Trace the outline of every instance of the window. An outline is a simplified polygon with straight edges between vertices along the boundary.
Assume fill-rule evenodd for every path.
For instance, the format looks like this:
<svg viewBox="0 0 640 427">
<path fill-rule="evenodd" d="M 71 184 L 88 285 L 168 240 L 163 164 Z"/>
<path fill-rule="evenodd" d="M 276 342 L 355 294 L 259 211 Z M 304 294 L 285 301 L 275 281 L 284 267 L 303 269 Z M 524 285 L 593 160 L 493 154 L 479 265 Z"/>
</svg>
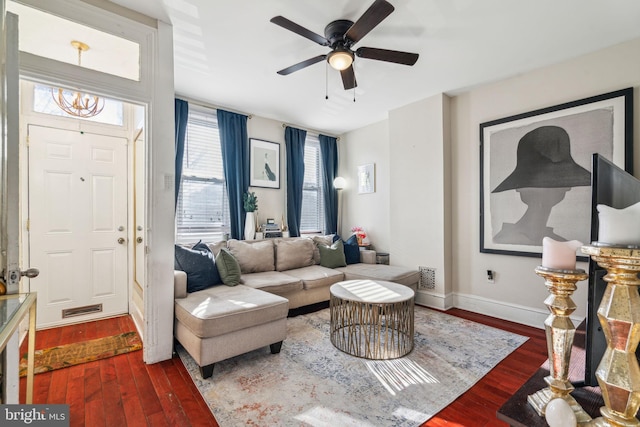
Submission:
<svg viewBox="0 0 640 427">
<path fill-rule="evenodd" d="M 220 139 L 215 111 L 196 107 L 190 105 L 185 139 L 182 178 L 176 213 L 177 242 L 182 243 L 188 242 L 221 240 L 224 233 L 230 232 L 228 197 L 224 178 Z"/>
<path fill-rule="evenodd" d="M 325 227 L 324 198 L 324 190 L 322 180 L 322 165 L 319 141 L 317 136 L 307 134 L 304 155 L 305 169 L 302 204 L 301 233 L 324 233 Z"/>
<path fill-rule="evenodd" d="M 78 119 L 78 117 L 74 117 L 61 110 L 56 103 L 51 92 L 54 91 L 57 95 L 57 88 L 38 84 L 33 84 L 33 111 L 41 113 Z M 86 118 L 79 119 L 119 126 L 123 126 L 124 122 L 124 102 L 104 97 L 104 109 L 97 116 Z M 64 90 L 65 95 L 71 98 L 73 94 L 72 91 Z"/>
</svg>

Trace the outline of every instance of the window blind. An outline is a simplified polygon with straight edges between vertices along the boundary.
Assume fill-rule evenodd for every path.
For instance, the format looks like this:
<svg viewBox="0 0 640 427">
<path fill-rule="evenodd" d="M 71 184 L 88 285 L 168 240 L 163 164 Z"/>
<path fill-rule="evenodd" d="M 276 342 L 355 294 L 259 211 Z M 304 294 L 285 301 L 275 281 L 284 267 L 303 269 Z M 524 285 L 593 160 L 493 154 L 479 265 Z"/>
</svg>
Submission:
<svg viewBox="0 0 640 427">
<path fill-rule="evenodd" d="M 324 233 L 325 223 L 323 188 L 321 177 L 321 169 L 322 165 L 319 141 L 317 136 L 307 134 L 305 142 L 305 151 L 304 155 L 305 169 L 303 188 L 302 213 L 301 220 L 301 233 Z"/>
<path fill-rule="evenodd" d="M 183 171 L 176 215 L 177 241 L 182 242 L 188 242 L 200 240 L 210 241 L 220 239 L 224 233 L 229 232 L 229 207 L 223 168 L 219 133 L 215 111 L 190 107 L 186 131 L 183 165 Z"/>
</svg>

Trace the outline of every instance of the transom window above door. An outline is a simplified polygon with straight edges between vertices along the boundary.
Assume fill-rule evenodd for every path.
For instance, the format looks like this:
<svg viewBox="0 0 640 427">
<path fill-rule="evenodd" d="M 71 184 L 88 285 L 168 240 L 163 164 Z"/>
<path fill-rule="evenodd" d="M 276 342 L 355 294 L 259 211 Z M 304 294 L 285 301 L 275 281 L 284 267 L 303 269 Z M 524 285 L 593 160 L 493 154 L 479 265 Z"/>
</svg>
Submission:
<svg viewBox="0 0 640 427">
<path fill-rule="evenodd" d="M 20 51 L 93 70 L 135 81 L 140 81 L 140 46 L 136 42 L 101 31 L 12 1 L 7 1 L 7 10 L 19 16 L 19 47 Z M 75 39 L 88 45 L 88 50 L 82 53 L 80 65 L 78 51 L 71 43 Z"/>
</svg>

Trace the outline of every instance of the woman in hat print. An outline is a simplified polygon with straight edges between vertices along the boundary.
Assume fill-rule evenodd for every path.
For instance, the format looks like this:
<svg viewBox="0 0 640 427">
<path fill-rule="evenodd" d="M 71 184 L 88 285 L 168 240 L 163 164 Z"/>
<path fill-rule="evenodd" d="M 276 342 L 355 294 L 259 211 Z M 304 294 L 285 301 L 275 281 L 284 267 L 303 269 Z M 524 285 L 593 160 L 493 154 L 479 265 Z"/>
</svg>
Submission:
<svg viewBox="0 0 640 427">
<path fill-rule="evenodd" d="M 563 128 L 556 126 L 543 126 L 530 131 L 520 139 L 517 150 L 517 162 L 515 170 L 491 192 L 496 193 L 509 190 L 517 190 L 523 203 L 527 205 L 527 210 L 515 224 L 504 223 L 501 229 L 492 239 L 496 243 L 540 246 L 545 236 L 562 241 L 567 239 L 554 233 L 553 228 L 547 226 L 548 221 L 552 208 L 563 200 L 567 191 L 573 187 L 590 185 L 590 172 L 576 163 L 571 156 L 569 135 Z"/>
</svg>

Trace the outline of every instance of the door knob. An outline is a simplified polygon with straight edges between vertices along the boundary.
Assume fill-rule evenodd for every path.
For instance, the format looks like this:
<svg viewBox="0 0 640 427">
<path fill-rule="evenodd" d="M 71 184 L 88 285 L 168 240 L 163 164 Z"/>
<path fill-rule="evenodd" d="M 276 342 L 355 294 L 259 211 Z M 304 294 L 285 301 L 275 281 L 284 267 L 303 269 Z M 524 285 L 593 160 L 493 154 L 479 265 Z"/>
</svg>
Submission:
<svg viewBox="0 0 640 427">
<path fill-rule="evenodd" d="M 138 242 L 136 243 L 142 243 L 143 239 L 142 237 L 137 237 L 136 241 Z"/>
<path fill-rule="evenodd" d="M 119 244 L 123 244 L 125 243 L 125 239 L 123 237 L 119 237 L 121 238 L 117 238 L 119 239 L 117 240 Z"/>
<path fill-rule="evenodd" d="M 34 278 L 38 276 L 39 274 L 39 270 L 35 268 L 30 268 L 28 269 L 20 272 L 21 277 L 22 276 L 25 276 L 29 278 Z"/>
</svg>

